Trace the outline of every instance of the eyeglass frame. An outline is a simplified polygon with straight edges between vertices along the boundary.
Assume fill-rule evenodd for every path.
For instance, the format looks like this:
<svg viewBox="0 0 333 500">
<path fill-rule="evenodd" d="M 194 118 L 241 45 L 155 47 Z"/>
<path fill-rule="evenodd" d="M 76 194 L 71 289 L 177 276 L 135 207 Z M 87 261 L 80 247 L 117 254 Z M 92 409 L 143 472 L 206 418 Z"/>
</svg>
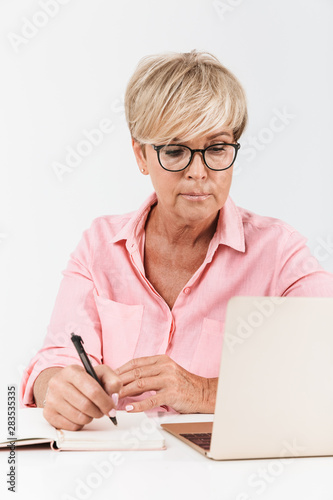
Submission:
<svg viewBox="0 0 333 500">
<path fill-rule="evenodd" d="M 229 169 L 234 163 L 236 159 L 239 148 L 240 149 L 241 145 L 237 142 L 233 144 L 229 143 L 224 143 L 219 143 L 213 144 L 203 149 L 192 149 L 187 146 L 180 144 L 157 145 L 151 144 L 157 154 L 158 160 L 161 167 L 165 170 L 171 172 L 179 172 L 184 170 L 191 164 L 193 157 L 196 152 L 201 152 L 204 163 L 210 170 L 215 171 L 223 171 Z M 176 170 L 172 170 L 168 169 L 162 165 L 160 158 L 160 150 L 166 146 L 180 146 L 190 150 L 191 154 L 189 161 L 187 165 L 181 169 Z M 234 158 L 232 162 L 228 167 L 221 169 L 214 169 L 210 167 L 207 163 L 205 158 L 205 154 L 206 150 L 212 147 L 217 146 L 222 146 L 220 145 L 231 146 L 235 149 L 235 153 Z"/>
</svg>

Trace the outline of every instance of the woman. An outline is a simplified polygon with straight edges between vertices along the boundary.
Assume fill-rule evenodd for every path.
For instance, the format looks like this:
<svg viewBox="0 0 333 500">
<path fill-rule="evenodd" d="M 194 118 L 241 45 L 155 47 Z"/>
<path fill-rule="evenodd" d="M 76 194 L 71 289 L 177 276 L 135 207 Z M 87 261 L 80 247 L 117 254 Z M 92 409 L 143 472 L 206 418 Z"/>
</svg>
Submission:
<svg viewBox="0 0 333 500">
<path fill-rule="evenodd" d="M 226 306 L 229 299 L 234 295 L 279 296 L 333 296 L 333 276 L 323 270 L 309 252 L 301 235 L 282 221 L 257 215 L 237 207 L 229 197 L 233 168 L 239 147 L 239 140 L 247 121 L 247 111 L 244 91 L 236 78 L 211 54 L 192 51 L 191 53 L 150 56 L 142 60 L 128 84 L 125 99 L 126 115 L 132 138 L 132 145 L 141 174 L 151 176 L 154 192 L 135 213 L 97 218 L 83 236 L 69 262 L 62 281 L 43 348 L 32 360 L 24 375 L 21 394 L 21 402 L 27 406 L 44 406 L 44 416 L 53 426 L 74 430 L 105 414 L 114 415 L 116 407 L 134 412 L 156 408 L 184 413 L 214 412 Z M 86 349 L 104 386 L 105 391 L 84 370 L 69 340 L 72 330 L 83 337 Z"/>
</svg>

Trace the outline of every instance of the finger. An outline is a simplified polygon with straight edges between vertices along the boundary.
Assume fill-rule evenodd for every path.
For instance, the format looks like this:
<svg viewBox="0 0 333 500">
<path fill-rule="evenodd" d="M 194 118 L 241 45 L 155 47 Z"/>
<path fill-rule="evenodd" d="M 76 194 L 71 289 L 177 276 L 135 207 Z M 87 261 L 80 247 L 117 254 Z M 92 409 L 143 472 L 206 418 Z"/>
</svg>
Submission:
<svg viewBox="0 0 333 500">
<path fill-rule="evenodd" d="M 48 402 L 48 406 L 52 405 L 55 409 L 59 409 L 62 399 L 63 399 L 78 410 L 93 418 L 99 418 L 103 416 L 103 414 L 99 408 L 91 401 L 76 387 L 71 383 L 66 381 L 63 383 L 55 379 L 48 387 L 45 399 L 46 402 Z"/>
<path fill-rule="evenodd" d="M 67 423 L 67 428 L 70 422 L 72 427 L 76 426 L 78 428 L 74 430 L 81 428 L 93 420 L 93 418 L 85 414 L 65 401 L 62 401 L 58 408 L 55 408 L 52 404 L 52 402 L 48 403 L 48 401 L 44 407 L 43 412 L 44 416 L 47 420 L 52 422 L 55 427 L 61 424 L 60 420 L 60 416 L 64 418 Z"/>
<path fill-rule="evenodd" d="M 122 374 L 119 377 L 122 383 L 123 389 L 125 385 L 126 385 L 136 380 L 139 380 L 145 378 L 152 377 L 156 377 L 160 375 L 163 367 L 159 364 L 155 363 L 154 364 L 137 367 Z"/>
<path fill-rule="evenodd" d="M 162 356 L 163 355 L 158 355 L 154 356 L 149 356 L 137 358 L 134 358 L 115 370 L 116 375 L 120 375 L 138 367 L 142 367 L 142 366 L 154 364 L 159 361 Z"/>
<path fill-rule="evenodd" d="M 140 395 L 145 392 L 150 391 L 158 391 L 164 388 L 165 384 L 164 380 L 160 377 L 149 377 L 145 378 L 141 378 L 134 381 L 130 383 L 125 386 L 123 386 L 119 394 L 121 398 Z"/>
<path fill-rule="evenodd" d="M 160 406 L 167 404 L 164 399 L 164 396 L 162 391 L 155 395 L 138 402 L 128 404 L 125 409 L 129 413 L 133 413 L 138 412 L 147 411 Z"/>
<path fill-rule="evenodd" d="M 94 402 L 87 398 L 81 391 L 77 390 L 77 388 L 72 385 L 66 384 L 63 390 L 63 397 L 66 402 L 72 406 L 77 410 L 85 414 L 90 417 L 95 418 L 100 418 L 104 415 L 102 411 L 94 404 Z"/>
<path fill-rule="evenodd" d="M 72 366 L 70 370 L 59 372 L 59 376 L 56 375 L 50 379 L 48 385 L 50 393 L 56 395 L 59 403 L 63 400 L 63 396 L 62 392 L 66 384 L 71 385 L 80 392 L 105 415 L 109 413 L 109 412 L 114 406 L 113 402 L 111 398 L 96 380 L 82 369 Z"/>
<path fill-rule="evenodd" d="M 49 388 L 44 407 L 57 412 L 61 414 L 73 422 L 83 426 L 88 423 L 94 418 L 99 418 L 103 416 L 103 413 L 83 394 L 75 387 L 67 383 L 59 387 L 54 389 L 53 385 Z M 61 392 L 59 395 L 59 389 Z"/>
<path fill-rule="evenodd" d="M 43 410 L 43 415 L 46 420 L 54 427 L 58 429 L 68 430 L 72 431 L 76 431 L 82 429 L 83 425 L 80 425 L 76 424 L 54 410 L 50 410 L 49 408 L 45 407 Z"/>
<path fill-rule="evenodd" d="M 95 367 L 95 371 L 105 390 L 110 397 L 112 394 L 119 393 L 122 386 L 122 382 L 120 378 L 109 366 L 105 365 L 100 365 Z"/>
</svg>

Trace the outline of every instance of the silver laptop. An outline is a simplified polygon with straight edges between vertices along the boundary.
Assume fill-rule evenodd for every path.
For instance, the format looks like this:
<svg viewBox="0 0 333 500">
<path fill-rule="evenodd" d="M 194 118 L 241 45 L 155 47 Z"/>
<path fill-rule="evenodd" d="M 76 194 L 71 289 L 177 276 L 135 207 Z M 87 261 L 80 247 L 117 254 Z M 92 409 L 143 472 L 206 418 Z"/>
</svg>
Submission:
<svg viewBox="0 0 333 500">
<path fill-rule="evenodd" d="M 217 460 L 328 456 L 333 456 L 333 298 L 314 298 L 234 297 L 228 302 L 215 411 L 213 422 L 161 424 L 163 428 L 208 457 Z"/>
</svg>

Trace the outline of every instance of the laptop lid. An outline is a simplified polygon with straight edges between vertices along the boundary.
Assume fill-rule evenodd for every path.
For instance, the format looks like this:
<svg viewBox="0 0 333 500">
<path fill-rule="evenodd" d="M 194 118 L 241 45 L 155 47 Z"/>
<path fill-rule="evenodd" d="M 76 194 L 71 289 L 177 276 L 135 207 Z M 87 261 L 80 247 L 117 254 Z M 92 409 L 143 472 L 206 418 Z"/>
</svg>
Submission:
<svg viewBox="0 0 333 500">
<path fill-rule="evenodd" d="M 210 450 L 206 455 L 217 460 L 230 459 L 273 458 L 301 456 L 333 456 L 333 298 L 273 297 L 234 297 L 228 303 L 215 412 Z"/>
</svg>

